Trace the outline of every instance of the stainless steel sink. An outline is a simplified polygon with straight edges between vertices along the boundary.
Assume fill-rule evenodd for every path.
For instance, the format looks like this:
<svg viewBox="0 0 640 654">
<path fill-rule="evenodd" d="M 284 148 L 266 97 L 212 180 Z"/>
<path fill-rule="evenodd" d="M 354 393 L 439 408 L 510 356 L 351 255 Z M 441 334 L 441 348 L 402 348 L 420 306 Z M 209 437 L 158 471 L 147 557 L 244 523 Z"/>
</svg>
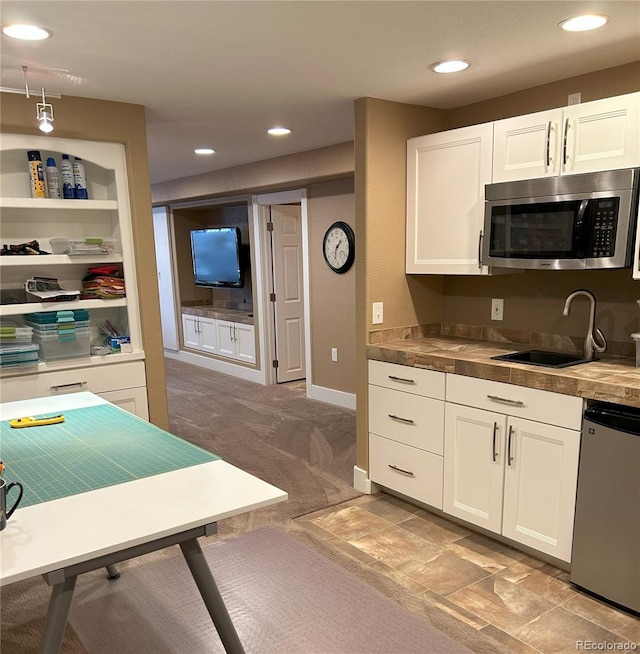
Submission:
<svg viewBox="0 0 640 654">
<path fill-rule="evenodd" d="M 519 363 L 555 368 L 561 368 L 588 362 L 592 359 L 585 359 L 583 355 L 539 350 L 526 350 L 490 357 L 495 360 L 501 360 Z"/>
</svg>

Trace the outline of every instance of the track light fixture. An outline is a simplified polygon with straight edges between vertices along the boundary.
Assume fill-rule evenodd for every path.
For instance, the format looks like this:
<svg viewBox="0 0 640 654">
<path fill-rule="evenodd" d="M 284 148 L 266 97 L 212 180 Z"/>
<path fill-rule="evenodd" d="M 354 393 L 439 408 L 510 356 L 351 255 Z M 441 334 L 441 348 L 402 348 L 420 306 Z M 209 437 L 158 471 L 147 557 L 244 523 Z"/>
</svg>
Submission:
<svg viewBox="0 0 640 654">
<path fill-rule="evenodd" d="M 49 103 L 46 102 L 45 89 L 42 87 L 42 102 L 38 102 L 36 105 L 36 115 L 39 125 L 40 130 L 45 133 L 49 133 L 53 131 L 54 127 L 53 106 Z"/>
<path fill-rule="evenodd" d="M 54 120 L 53 107 L 51 103 L 47 103 L 45 88 L 41 88 L 42 102 L 36 102 L 36 118 L 38 122 L 38 126 L 41 131 L 45 133 L 49 133 L 53 131 L 54 127 Z M 28 98 L 31 97 L 28 83 L 27 72 L 27 66 L 21 66 L 24 74 L 25 89 L 19 89 L 4 87 L 0 87 L 0 91 L 5 92 L 23 94 Z M 49 94 L 50 97 L 61 98 L 60 94 Z"/>
</svg>

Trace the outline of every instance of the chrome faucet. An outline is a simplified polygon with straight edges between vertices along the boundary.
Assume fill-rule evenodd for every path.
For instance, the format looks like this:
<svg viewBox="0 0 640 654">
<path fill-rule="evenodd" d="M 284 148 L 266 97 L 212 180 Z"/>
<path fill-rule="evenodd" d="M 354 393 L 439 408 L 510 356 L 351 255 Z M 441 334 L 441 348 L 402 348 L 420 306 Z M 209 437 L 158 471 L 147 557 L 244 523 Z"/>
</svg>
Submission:
<svg viewBox="0 0 640 654">
<path fill-rule="evenodd" d="M 605 352 L 607 345 L 606 340 L 602 331 L 594 326 L 595 318 L 596 299 L 590 291 L 584 290 L 577 290 L 569 294 L 566 299 L 563 312 L 563 316 L 568 316 L 570 312 L 570 307 L 573 300 L 578 296 L 582 295 L 588 298 L 590 303 L 588 330 L 584 342 L 584 360 L 591 360 L 595 358 L 595 354 Z"/>
</svg>

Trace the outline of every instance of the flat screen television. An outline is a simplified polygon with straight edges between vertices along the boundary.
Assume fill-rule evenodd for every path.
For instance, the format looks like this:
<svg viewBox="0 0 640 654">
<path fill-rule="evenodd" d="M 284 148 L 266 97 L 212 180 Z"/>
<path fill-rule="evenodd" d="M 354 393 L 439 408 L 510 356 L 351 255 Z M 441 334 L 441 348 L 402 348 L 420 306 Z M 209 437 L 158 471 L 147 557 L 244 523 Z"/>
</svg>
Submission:
<svg viewBox="0 0 640 654">
<path fill-rule="evenodd" d="M 241 256 L 242 246 L 240 229 L 236 227 L 225 227 L 223 228 L 211 228 L 191 231 L 191 239 L 193 266 L 196 286 L 221 287 L 242 288 L 244 284 L 242 260 Z"/>
</svg>

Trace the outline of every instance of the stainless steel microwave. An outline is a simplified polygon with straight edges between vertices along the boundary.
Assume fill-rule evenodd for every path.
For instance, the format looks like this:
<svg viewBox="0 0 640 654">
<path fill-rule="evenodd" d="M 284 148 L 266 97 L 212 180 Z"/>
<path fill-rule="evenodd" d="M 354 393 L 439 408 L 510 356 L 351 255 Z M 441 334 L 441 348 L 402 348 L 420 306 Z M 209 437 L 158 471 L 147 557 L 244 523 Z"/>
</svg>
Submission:
<svg viewBox="0 0 640 654">
<path fill-rule="evenodd" d="M 621 268 L 631 265 L 635 228 L 637 219 L 640 169 L 634 168 L 584 174 L 560 176 L 485 185 L 485 215 L 482 248 L 482 263 L 489 266 L 524 269 L 548 269 L 559 270 Z"/>
</svg>

